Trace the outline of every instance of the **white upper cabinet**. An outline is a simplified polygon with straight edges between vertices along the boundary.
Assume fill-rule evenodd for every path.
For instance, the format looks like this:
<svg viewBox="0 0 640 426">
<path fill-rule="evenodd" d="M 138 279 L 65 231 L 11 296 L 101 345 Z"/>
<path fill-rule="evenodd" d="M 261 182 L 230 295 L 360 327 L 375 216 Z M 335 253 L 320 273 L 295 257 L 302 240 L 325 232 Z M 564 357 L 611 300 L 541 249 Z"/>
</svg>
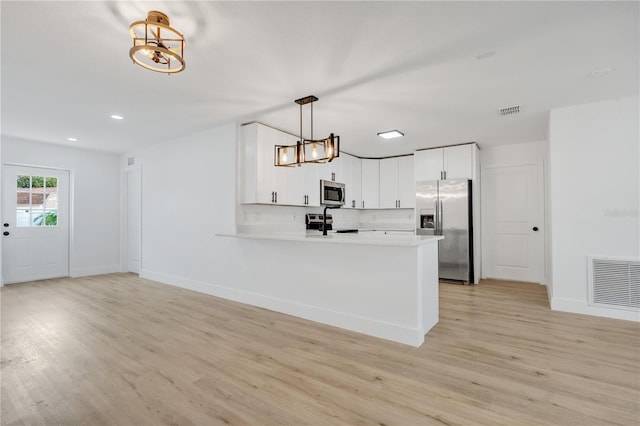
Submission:
<svg viewBox="0 0 640 426">
<path fill-rule="evenodd" d="M 415 208 L 416 196 L 416 191 L 414 167 L 414 160 L 413 155 L 398 157 L 398 208 Z"/>
<path fill-rule="evenodd" d="M 301 206 L 319 206 L 320 200 L 320 170 L 324 170 L 330 180 L 333 171 L 338 165 L 335 160 L 329 164 L 336 163 L 329 167 L 323 169 L 327 164 L 315 164 L 309 163 L 296 167 L 274 167 L 274 145 L 296 145 L 298 137 L 258 123 L 252 123 L 241 127 L 241 158 L 239 163 L 242 179 L 242 193 L 240 199 L 242 203 L 255 204 L 271 204 Z"/>
<path fill-rule="evenodd" d="M 415 172 L 415 181 L 438 180 L 442 179 L 443 161 L 443 148 L 437 148 L 435 149 L 423 150 L 414 152 Z"/>
<path fill-rule="evenodd" d="M 477 147 L 474 143 L 456 146 L 417 151 L 415 153 L 415 181 L 450 179 L 457 179 L 461 178 L 474 179 L 474 175 L 476 171 L 474 166 L 477 154 Z"/>
<path fill-rule="evenodd" d="M 380 208 L 380 169 L 379 167 L 380 161 L 375 159 L 361 159 L 362 179 L 362 208 Z"/>
<path fill-rule="evenodd" d="M 307 171 L 306 167 L 301 166 L 299 167 L 276 167 L 283 170 L 284 174 L 286 175 L 287 187 L 286 200 L 283 196 L 278 198 L 278 204 L 297 205 L 306 205 L 307 193 L 305 185 L 305 175 Z M 290 145 L 295 145 L 298 139 L 298 138 L 292 135 L 281 132 L 285 140 L 283 144 Z"/>
<path fill-rule="evenodd" d="M 318 171 L 320 180 L 326 180 L 340 182 L 344 182 L 343 178 L 344 178 L 342 171 L 342 154 L 338 157 L 334 158 L 331 162 L 325 163 L 318 163 Z"/>
<path fill-rule="evenodd" d="M 273 154 L 275 145 L 287 143 L 285 133 L 257 123 L 253 123 L 242 127 L 242 159 L 243 193 L 241 199 L 243 203 L 254 203 L 275 204 L 286 200 L 287 188 L 287 182 L 284 168 L 274 166 Z"/>
<path fill-rule="evenodd" d="M 477 149 L 474 144 L 467 144 L 456 146 L 448 147 L 444 149 L 443 164 L 444 164 L 443 169 L 446 173 L 445 179 L 461 179 L 459 178 L 473 179 L 474 167 L 474 149 Z"/>
<path fill-rule="evenodd" d="M 308 163 L 310 164 L 304 164 L 301 168 L 304 172 L 303 176 L 304 182 L 304 197 L 305 205 L 310 206 L 320 206 L 320 187 L 319 168 L 323 165 L 321 164 Z"/>
<path fill-rule="evenodd" d="M 398 158 L 387 158 L 385 159 L 379 160 L 380 176 L 380 208 L 398 208 Z"/>
<path fill-rule="evenodd" d="M 380 160 L 380 208 L 411 208 L 415 207 L 415 189 L 414 162 L 413 155 L 390 158 Z"/>
<path fill-rule="evenodd" d="M 351 201 L 350 202 L 348 207 L 353 208 L 359 208 L 362 203 L 362 160 L 359 158 L 351 157 L 351 176 L 350 187 L 346 187 L 347 202 Z"/>
<path fill-rule="evenodd" d="M 341 166 L 336 179 L 338 181 L 345 184 L 345 194 L 346 196 L 344 208 L 357 208 L 361 207 L 361 160 L 358 158 L 342 152 L 339 157 Z"/>
</svg>

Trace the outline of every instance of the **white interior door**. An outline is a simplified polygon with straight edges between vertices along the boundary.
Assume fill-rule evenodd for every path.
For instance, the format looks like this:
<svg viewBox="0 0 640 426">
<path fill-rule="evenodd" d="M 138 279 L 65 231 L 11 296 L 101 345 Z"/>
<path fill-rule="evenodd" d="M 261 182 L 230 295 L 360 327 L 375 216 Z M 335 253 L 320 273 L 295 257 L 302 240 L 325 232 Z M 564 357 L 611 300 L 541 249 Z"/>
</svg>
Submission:
<svg viewBox="0 0 640 426">
<path fill-rule="evenodd" d="M 13 283 L 67 276 L 69 275 L 69 172 L 64 170 L 5 165 L 3 173 L 2 250 L 3 283 Z"/>
<path fill-rule="evenodd" d="M 482 176 L 483 190 L 482 196 L 483 246 L 483 260 L 482 265 L 483 277 L 541 283 L 544 279 L 544 204 L 542 170 L 542 164 L 484 168 Z"/>
<path fill-rule="evenodd" d="M 141 250 L 140 246 L 141 234 L 141 170 L 138 170 L 127 173 L 127 268 L 128 272 L 139 273 L 140 265 L 140 254 Z"/>
</svg>

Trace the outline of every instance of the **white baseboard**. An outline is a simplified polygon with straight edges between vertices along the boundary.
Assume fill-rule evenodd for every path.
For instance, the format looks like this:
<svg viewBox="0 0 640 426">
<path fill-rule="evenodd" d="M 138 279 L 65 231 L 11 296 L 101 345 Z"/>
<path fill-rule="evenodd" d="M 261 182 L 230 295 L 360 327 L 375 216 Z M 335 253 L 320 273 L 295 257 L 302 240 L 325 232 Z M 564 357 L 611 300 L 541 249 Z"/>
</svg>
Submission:
<svg viewBox="0 0 640 426">
<path fill-rule="evenodd" d="M 251 305 L 317 322 L 413 346 L 418 347 L 424 342 L 425 331 L 346 313 L 334 311 L 289 300 L 241 290 L 228 286 L 214 284 L 147 270 L 141 268 L 140 277 L 234 301 Z"/>
<path fill-rule="evenodd" d="M 98 265 L 100 266 L 83 267 L 75 268 L 71 268 L 70 275 L 72 277 L 80 277 L 106 274 L 120 272 L 120 265 Z"/>
<path fill-rule="evenodd" d="M 551 297 L 550 304 L 552 310 L 583 314 L 609 318 L 626 320 L 640 322 L 640 312 L 633 311 L 592 306 L 588 305 L 586 301 L 584 301 L 573 299 L 567 299 L 555 297 Z"/>
</svg>

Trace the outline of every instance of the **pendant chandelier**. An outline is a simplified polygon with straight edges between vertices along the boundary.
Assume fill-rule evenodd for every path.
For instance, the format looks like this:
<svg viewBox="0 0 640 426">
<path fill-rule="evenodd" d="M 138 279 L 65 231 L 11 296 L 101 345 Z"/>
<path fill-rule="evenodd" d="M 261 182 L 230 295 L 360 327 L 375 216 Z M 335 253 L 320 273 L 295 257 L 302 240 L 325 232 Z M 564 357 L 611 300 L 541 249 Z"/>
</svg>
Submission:
<svg viewBox="0 0 640 426">
<path fill-rule="evenodd" d="M 170 26 L 170 21 L 166 14 L 156 11 L 149 11 L 145 20 L 132 23 L 129 29 L 133 41 L 133 45 L 128 54 L 134 62 L 150 70 L 169 74 L 179 72 L 185 69 L 184 54 L 185 39 L 182 34 Z"/>
<path fill-rule="evenodd" d="M 299 166 L 305 163 L 326 163 L 332 161 L 335 157 L 339 157 L 339 137 L 331 133 L 328 138 L 315 140 L 313 137 L 313 102 L 318 101 L 317 97 L 311 95 L 294 101 L 300 105 L 300 139 L 296 145 L 276 145 L 274 155 L 274 165 L 288 167 Z M 310 139 L 303 139 L 303 105 L 310 104 L 310 130 Z"/>
</svg>

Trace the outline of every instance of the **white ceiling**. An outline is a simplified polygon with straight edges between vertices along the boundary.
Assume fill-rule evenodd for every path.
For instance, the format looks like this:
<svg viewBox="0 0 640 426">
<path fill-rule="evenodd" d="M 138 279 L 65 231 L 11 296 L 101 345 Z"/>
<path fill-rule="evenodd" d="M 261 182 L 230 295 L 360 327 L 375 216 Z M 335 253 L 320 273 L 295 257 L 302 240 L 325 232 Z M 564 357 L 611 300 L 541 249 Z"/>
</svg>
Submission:
<svg viewBox="0 0 640 426">
<path fill-rule="evenodd" d="M 481 147 L 546 139 L 549 109 L 639 93 L 639 2 L 202 2 L 1 1 L 1 67 L 2 135 L 122 153 L 233 121 L 259 121 L 296 134 L 299 130 L 299 108 L 294 99 L 313 94 L 320 98 L 314 105 L 314 137 L 326 137 L 331 131 L 341 136 L 342 150 L 358 155 L 377 157 L 411 152 L 415 149 L 477 141 Z M 127 30 L 131 22 L 144 19 L 149 9 L 168 13 L 172 25 L 187 38 L 185 72 L 169 76 L 149 71 L 133 64 L 127 54 L 132 43 Z M 375 133 L 396 128 L 407 134 L 401 140 L 384 141 Z M 522 113 L 501 118 L 498 108 L 521 104 Z M 614 69 L 607 76 L 592 77 L 593 70 Z M 110 119 L 111 113 L 125 116 L 121 122 Z M 307 125 L 309 109 L 304 110 Z"/>
</svg>

